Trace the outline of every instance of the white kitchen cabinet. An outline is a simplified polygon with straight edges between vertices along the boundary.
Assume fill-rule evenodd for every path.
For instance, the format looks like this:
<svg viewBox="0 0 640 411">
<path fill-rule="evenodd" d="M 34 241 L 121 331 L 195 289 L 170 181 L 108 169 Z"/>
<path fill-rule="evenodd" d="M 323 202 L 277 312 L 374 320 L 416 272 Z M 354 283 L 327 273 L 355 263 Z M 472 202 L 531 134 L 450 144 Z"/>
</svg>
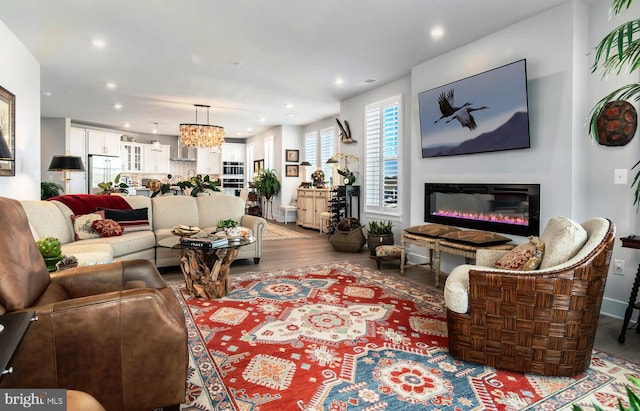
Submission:
<svg viewBox="0 0 640 411">
<path fill-rule="evenodd" d="M 143 163 L 142 172 L 147 173 L 167 174 L 170 173 L 170 145 L 160 145 L 158 149 L 152 144 L 144 144 L 143 157 Z"/>
<path fill-rule="evenodd" d="M 120 154 L 122 162 L 122 172 L 131 172 L 135 173 L 142 172 L 143 166 L 144 144 L 139 143 L 127 142 L 120 142 Z"/>
<path fill-rule="evenodd" d="M 246 145 L 238 143 L 225 143 L 222 147 L 222 161 L 233 162 L 244 162 L 245 156 Z"/>
<path fill-rule="evenodd" d="M 196 172 L 199 174 L 217 175 L 221 174 L 222 170 L 221 161 L 221 153 L 217 152 L 212 152 L 210 148 L 197 148 L 197 155 Z"/>
<path fill-rule="evenodd" d="M 88 154 L 112 156 L 120 156 L 120 134 L 93 130 L 86 130 Z"/>
</svg>

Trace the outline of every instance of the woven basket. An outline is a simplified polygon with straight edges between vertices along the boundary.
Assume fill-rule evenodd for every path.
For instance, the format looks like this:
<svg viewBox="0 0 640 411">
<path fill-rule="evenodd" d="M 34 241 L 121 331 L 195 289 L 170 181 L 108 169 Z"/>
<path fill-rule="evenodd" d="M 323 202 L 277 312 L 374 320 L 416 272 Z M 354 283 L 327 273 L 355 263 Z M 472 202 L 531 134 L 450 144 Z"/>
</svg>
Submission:
<svg viewBox="0 0 640 411">
<path fill-rule="evenodd" d="M 351 252 L 355 253 L 360 251 L 365 244 L 366 240 L 362 230 L 363 225 L 358 228 L 350 231 L 343 231 L 336 228 L 333 233 L 329 237 L 329 241 L 336 251 Z"/>
</svg>

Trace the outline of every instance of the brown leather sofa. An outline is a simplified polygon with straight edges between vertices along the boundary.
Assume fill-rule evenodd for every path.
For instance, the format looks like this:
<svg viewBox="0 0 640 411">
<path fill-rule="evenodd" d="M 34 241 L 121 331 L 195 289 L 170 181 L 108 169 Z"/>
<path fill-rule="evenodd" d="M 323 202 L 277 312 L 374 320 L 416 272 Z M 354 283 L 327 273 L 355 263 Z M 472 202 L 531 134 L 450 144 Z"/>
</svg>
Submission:
<svg viewBox="0 0 640 411">
<path fill-rule="evenodd" d="M 162 407 L 175 407 L 184 401 L 188 359 L 185 319 L 177 300 L 152 263 L 147 260 L 122 261 L 109 264 L 82 267 L 49 274 L 32 236 L 22 205 L 17 201 L 0 197 L 0 225 L 3 229 L 0 238 L 0 313 L 33 310 L 38 319 L 30 324 L 10 363 L 14 372 L 0 378 L 0 388 L 62 388 L 83 391 L 93 396 L 108 410 L 150 410 Z"/>
</svg>

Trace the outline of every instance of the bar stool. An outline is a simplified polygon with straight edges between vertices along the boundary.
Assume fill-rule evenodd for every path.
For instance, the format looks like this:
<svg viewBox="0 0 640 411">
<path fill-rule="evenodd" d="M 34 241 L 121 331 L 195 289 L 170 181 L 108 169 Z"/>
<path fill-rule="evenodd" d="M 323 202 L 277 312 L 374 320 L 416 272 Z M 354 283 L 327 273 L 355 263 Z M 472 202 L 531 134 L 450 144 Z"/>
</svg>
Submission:
<svg viewBox="0 0 640 411">
<path fill-rule="evenodd" d="M 329 230 L 329 226 L 331 219 L 332 216 L 330 212 L 321 212 L 319 215 L 320 228 L 319 229 L 321 233 L 327 233 Z"/>
</svg>

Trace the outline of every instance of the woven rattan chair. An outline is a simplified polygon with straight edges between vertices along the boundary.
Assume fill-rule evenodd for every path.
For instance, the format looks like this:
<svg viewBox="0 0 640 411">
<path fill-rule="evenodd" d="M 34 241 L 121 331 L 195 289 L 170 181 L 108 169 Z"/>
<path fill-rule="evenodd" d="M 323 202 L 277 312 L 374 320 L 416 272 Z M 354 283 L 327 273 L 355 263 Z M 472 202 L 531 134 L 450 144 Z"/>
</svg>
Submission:
<svg viewBox="0 0 640 411">
<path fill-rule="evenodd" d="M 452 310 L 447 300 L 447 314 L 449 349 L 451 355 L 461 360 L 524 373 L 532 373 L 553 376 L 571 376 L 579 374 L 589 367 L 615 235 L 615 226 L 610 220 L 596 217 L 581 224 L 587 233 L 586 243 L 574 257 L 557 266 L 534 271 L 509 271 L 475 265 L 460 266 L 453 270 L 445 286 L 445 300 L 447 296 L 449 282 L 461 284 L 468 278 L 468 305 L 459 312 Z"/>
</svg>

